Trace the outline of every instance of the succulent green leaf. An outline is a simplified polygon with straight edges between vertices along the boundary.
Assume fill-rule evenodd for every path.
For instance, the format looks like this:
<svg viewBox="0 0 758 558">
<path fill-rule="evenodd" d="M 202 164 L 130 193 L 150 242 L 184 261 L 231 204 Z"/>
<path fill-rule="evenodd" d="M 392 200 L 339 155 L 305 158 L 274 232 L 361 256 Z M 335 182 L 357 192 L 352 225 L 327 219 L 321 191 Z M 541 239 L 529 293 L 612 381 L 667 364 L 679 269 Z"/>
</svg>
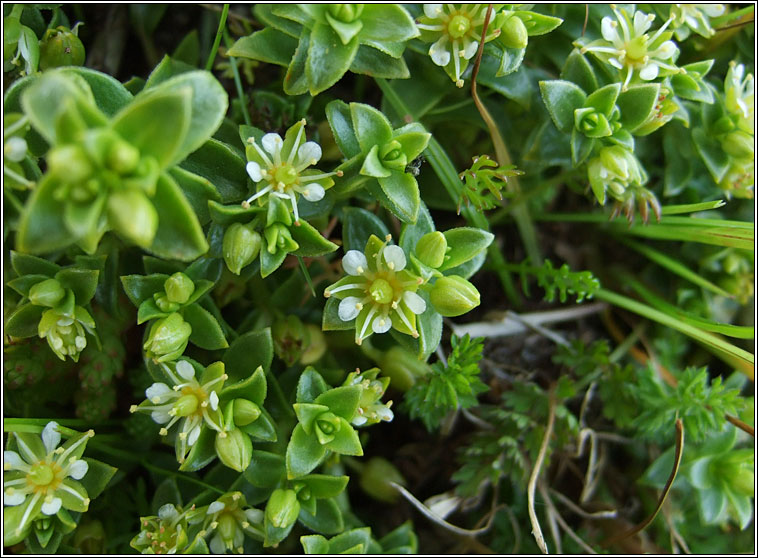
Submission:
<svg viewBox="0 0 758 558">
<path fill-rule="evenodd" d="M 392 170 L 390 176 L 377 179 L 382 192 L 391 203 L 389 209 L 402 221 L 406 223 L 414 223 L 417 217 L 420 205 L 420 196 L 417 181 L 411 174 L 396 170 Z"/>
<path fill-rule="evenodd" d="M 625 129 L 632 132 L 647 120 L 655 108 L 660 91 L 660 84 L 643 84 L 629 87 L 626 91 L 622 91 L 619 95 L 616 103 L 620 110 L 620 121 Z"/>
<path fill-rule="evenodd" d="M 358 385 L 351 385 L 334 388 L 317 396 L 314 403 L 328 407 L 331 412 L 345 419 L 350 420 L 354 415 L 358 406 L 363 389 Z"/>
<path fill-rule="evenodd" d="M 586 94 L 576 85 L 569 81 L 561 80 L 539 81 L 542 98 L 551 117 L 556 126 L 560 131 L 568 133 L 574 126 L 574 111 L 579 108 L 583 107 L 587 98 Z"/>
<path fill-rule="evenodd" d="M 229 378 L 228 383 L 235 382 L 248 377 L 260 366 L 265 370 L 269 370 L 273 357 L 273 343 L 270 329 L 266 328 L 258 331 L 251 331 L 240 336 L 232 342 L 230 346 L 224 353 L 223 360 Z"/>
<path fill-rule="evenodd" d="M 287 67 L 297 47 L 297 41 L 285 33 L 269 27 L 245 37 L 241 37 L 227 52 L 228 56 L 246 58 Z"/>
<path fill-rule="evenodd" d="M 326 448 L 320 444 L 317 438 L 306 433 L 302 424 L 297 424 L 293 431 L 286 452 L 287 477 L 291 479 L 306 475 L 321 463 L 326 454 Z"/>
<path fill-rule="evenodd" d="M 63 248 L 75 242 L 76 238 L 69 232 L 64 220 L 60 202 L 53 195 L 60 185 L 58 179 L 47 173 L 33 191 L 21 215 L 16 240 L 17 251 L 39 254 L 52 252 Z"/>
<path fill-rule="evenodd" d="M 212 314 L 198 304 L 191 304 L 183 309 L 183 316 L 185 320 L 192 328 L 192 332 L 189 339 L 191 343 L 203 349 L 212 350 L 223 349 L 229 346 L 224 335 L 222 328 Z"/>
<path fill-rule="evenodd" d="M 311 513 L 302 505 L 298 519 L 304 525 L 310 530 L 330 535 L 339 533 L 343 531 L 345 526 L 342 513 L 334 500 L 330 498 L 315 501 L 315 513 Z"/>
<path fill-rule="evenodd" d="M 38 325 L 43 312 L 46 308 L 30 304 L 25 304 L 20 306 L 6 319 L 4 332 L 8 335 L 13 337 L 24 338 L 38 335 Z"/>
<path fill-rule="evenodd" d="M 373 107 L 360 103 L 350 103 L 350 109 L 352 122 L 354 131 L 362 152 L 367 154 L 374 145 L 381 146 L 388 142 L 392 139 L 392 129 L 388 120 L 382 113 Z"/>
<path fill-rule="evenodd" d="M 484 230 L 471 227 L 461 227 L 445 231 L 444 233 L 449 249 L 444 262 L 440 268 L 441 271 L 448 270 L 466 262 L 485 250 L 493 241 L 494 235 Z"/>
<path fill-rule="evenodd" d="M 309 91 L 314 96 L 332 86 L 346 73 L 355 57 L 359 45 L 358 38 L 354 37 L 347 44 L 343 44 L 339 36 L 329 25 L 317 23 L 312 27 L 305 69 Z"/>
<path fill-rule="evenodd" d="M 346 419 L 339 417 L 340 427 L 334 434 L 334 438 L 329 442 L 325 444 L 326 448 L 337 453 L 344 455 L 359 456 L 363 456 L 363 450 L 357 432 Z"/>
</svg>

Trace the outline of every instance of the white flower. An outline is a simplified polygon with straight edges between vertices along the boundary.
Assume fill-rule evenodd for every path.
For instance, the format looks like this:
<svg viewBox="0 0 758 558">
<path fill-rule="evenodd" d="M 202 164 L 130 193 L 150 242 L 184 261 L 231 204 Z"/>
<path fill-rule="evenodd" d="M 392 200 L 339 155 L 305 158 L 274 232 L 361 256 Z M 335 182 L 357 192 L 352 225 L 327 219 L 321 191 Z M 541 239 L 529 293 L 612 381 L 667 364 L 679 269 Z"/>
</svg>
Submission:
<svg viewBox="0 0 758 558">
<path fill-rule="evenodd" d="M 41 432 L 41 441 L 30 434 L 13 433 L 18 451 L 4 451 L 4 506 L 23 506 L 24 510 L 15 530 L 16 534 L 22 533 L 40 513 L 49 516 L 55 515 L 63 507 L 77 511 L 87 511 L 90 500 L 85 489 L 79 482 L 88 472 L 88 463 L 80 458 L 87 442 L 95 434 L 92 430 L 73 438 L 64 446 L 58 448 L 61 438 L 57 423 L 50 421 Z"/>
<path fill-rule="evenodd" d="M 264 516 L 263 512 L 255 508 L 248 508 L 246 501 L 241 492 L 234 492 L 225 494 L 207 507 L 204 529 L 199 534 L 204 537 L 212 535 L 209 545 L 211 552 L 215 554 L 224 554 L 229 550 L 237 554 L 242 554 L 245 533 L 259 540 L 263 539 L 262 527 Z M 220 528 L 223 523 L 224 527 Z"/>
<path fill-rule="evenodd" d="M 746 69 L 742 63 L 738 65 L 732 60 L 729 65 L 729 69 L 725 81 L 725 104 L 728 111 L 732 114 L 738 116 L 738 127 L 749 134 L 754 134 L 754 79 L 752 74 L 744 75 Z"/>
<path fill-rule="evenodd" d="M 307 201 L 314 202 L 321 200 L 325 193 L 324 185 L 329 186 L 333 183 L 329 178 L 334 175 L 342 176 L 342 171 L 326 173 L 307 171 L 308 167 L 317 164 L 323 154 L 319 145 L 312 141 L 306 141 L 304 136 L 305 120 L 301 120 L 288 130 L 285 139 L 275 133 L 267 133 L 261 138 L 260 147 L 254 138 L 248 138 L 247 154 L 249 161 L 246 166 L 246 171 L 255 184 L 264 183 L 255 194 L 241 204 L 248 208 L 251 202 L 268 194 L 289 200 L 295 217 L 295 222 L 299 225 L 299 214 L 297 204 L 297 194 L 302 195 Z"/>
<path fill-rule="evenodd" d="M 132 405 L 131 412 L 141 411 L 150 413 L 154 421 L 164 425 L 160 431 L 161 436 L 166 436 L 171 427 L 181 421 L 181 426 L 176 443 L 176 457 L 181 464 L 184 460 L 187 452 L 197 441 L 204 425 L 218 432 L 223 431 L 223 418 L 219 409 L 219 392 L 228 376 L 224 374 L 214 377 L 201 385 L 195 376 L 195 369 L 187 360 L 181 360 L 176 363 L 174 372 L 166 363 L 161 363 L 162 368 L 173 384 L 172 388 L 161 382 L 156 382 L 146 389 L 145 393 L 147 400 L 138 406 Z"/>
<path fill-rule="evenodd" d="M 429 50 L 429 56 L 436 65 L 444 67 L 449 65 L 452 60 L 454 80 L 459 88 L 464 85 L 461 76 L 468 63 L 476 54 L 481 36 L 482 28 L 486 14 L 487 6 L 483 4 L 460 5 L 446 4 L 424 4 L 424 15 L 418 21 L 417 26 L 422 32 L 422 39 L 427 42 L 434 41 Z M 498 36 L 500 29 L 489 30 L 484 42 L 486 42 Z"/>
<path fill-rule="evenodd" d="M 623 8 L 619 9 L 611 4 L 616 20 L 605 16 L 601 22 L 601 31 L 603 38 L 592 42 L 581 48 L 582 53 L 589 52 L 625 73 L 622 89 L 626 90 L 635 72 L 642 81 L 652 81 L 658 76 L 661 69 L 671 73 L 684 72 L 674 64 L 674 59 L 679 52 L 674 41 L 664 39 L 663 33 L 674 19 L 670 18 L 651 36 L 647 32 L 655 19 L 654 15 L 636 11 L 630 16 Z"/>
<path fill-rule="evenodd" d="M 724 13 L 726 9 L 725 4 L 675 4 L 671 6 L 671 15 L 677 28 L 675 34 L 678 40 L 685 40 L 690 34 L 690 30 L 695 32 L 704 37 L 709 38 L 715 34 L 715 31 L 711 25 L 710 18 L 718 17 Z"/>
<path fill-rule="evenodd" d="M 360 345 L 364 339 L 374 333 L 385 333 L 392 328 L 415 337 L 419 335 L 415 325 L 416 316 L 426 311 L 426 303 L 415 291 L 424 280 L 405 269 L 407 262 L 405 254 L 401 247 L 387 244 L 392 236 L 388 236 L 384 243 L 368 255 L 357 250 L 349 250 L 345 255 L 342 263 L 347 276 L 325 290 L 325 297 L 336 295 L 340 300 L 338 307 L 338 317 L 344 322 L 356 319 L 356 343 Z M 371 238 L 366 248 L 368 253 L 372 244 Z M 377 237 L 372 237 L 378 243 Z"/>
</svg>

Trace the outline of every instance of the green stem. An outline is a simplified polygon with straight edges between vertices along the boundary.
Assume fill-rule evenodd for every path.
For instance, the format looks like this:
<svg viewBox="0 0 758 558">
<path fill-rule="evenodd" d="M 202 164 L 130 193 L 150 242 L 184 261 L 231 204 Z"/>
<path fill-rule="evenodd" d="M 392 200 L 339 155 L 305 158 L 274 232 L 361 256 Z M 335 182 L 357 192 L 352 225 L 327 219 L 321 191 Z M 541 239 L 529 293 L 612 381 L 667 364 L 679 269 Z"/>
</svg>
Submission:
<svg viewBox="0 0 758 558">
<path fill-rule="evenodd" d="M 744 8 L 731 12 L 725 14 L 711 19 L 710 22 L 712 27 L 716 28 L 728 23 L 730 23 L 742 17 L 743 16 L 754 12 L 755 6 L 749 6 Z"/>
<path fill-rule="evenodd" d="M 6 166 L 3 166 L 3 174 L 25 186 L 30 187 L 34 186 L 34 182 L 29 180 L 13 171 Z"/>
<path fill-rule="evenodd" d="M 681 332 L 704 345 L 716 355 L 730 365 L 736 366 L 752 380 L 754 376 L 754 355 L 725 341 L 717 336 L 685 323 L 671 316 L 652 307 L 635 300 L 601 288 L 594 294 L 595 298 L 625 309 L 639 315 Z"/>
<path fill-rule="evenodd" d="M 251 126 L 251 119 L 248 110 L 246 98 L 242 85 L 237 64 L 236 58 L 232 56 L 229 56 L 230 65 L 232 70 L 235 86 L 240 103 L 243 116 L 246 125 Z M 231 47 L 231 41 L 225 29 L 224 31 L 224 38 L 227 49 Z"/>
<path fill-rule="evenodd" d="M 224 4 L 213 45 L 209 54 L 209 56 L 204 69 L 209 72 L 212 69 L 213 65 L 225 26 L 226 21 L 229 8 L 229 4 Z"/>
<path fill-rule="evenodd" d="M 298 260 L 300 267 L 302 273 L 311 291 L 313 297 L 316 298 L 316 293 L 312 282 L 311 277 L 305 264 L 301 256 L 296 256 Z"/>
</svg>

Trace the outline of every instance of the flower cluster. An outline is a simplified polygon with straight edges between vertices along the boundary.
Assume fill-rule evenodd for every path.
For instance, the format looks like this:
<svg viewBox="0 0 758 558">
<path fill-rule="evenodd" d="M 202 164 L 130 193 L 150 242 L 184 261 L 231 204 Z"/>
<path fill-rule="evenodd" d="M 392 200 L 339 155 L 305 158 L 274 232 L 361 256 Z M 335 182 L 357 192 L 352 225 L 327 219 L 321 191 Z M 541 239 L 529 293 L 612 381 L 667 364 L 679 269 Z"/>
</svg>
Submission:
<svg viewBox="0 0 758 558">
<path fill-rule="evenodd" d="M 679 41 L 685 40 L 693 31 L 703 37 L 709 38 L 716 34 L 709 19 L 723 15 L 726 8 L 724 4 L 673 4 L 670 9 L 671 16 L 673 19 L 674 34 Z"/>
<path fill-rule="evenodd" d="M 724 123 L 728 131 L 719 138 L 723 149 L 730 156 L 730 166 L 720 182 L 720 186 L 735 196 L 749 198 L 753 196 L 754 176 L 754 79 L 752 74 L 745 75 L 745 68 L 743 64 L 738 65 L 732 60 L 725 80 L 724 91 L 724 102 L 729 121 Z"/>
<path fill-rule="evenodd" d="M 673 33 L 665 30 L 674 19 L 669 18 L 652 36 L 647 33 L 656 15 L 635 11 L 631 16 L 626 10 L 610 5 L 617 20 L 605 16 L 601 23 L 602 39 L 595 40 L 584 46 L 579 45 L 582 53 L 590 52 L 604 62 L 625 73 L 622 89 L 626 90 L 635 75 L 641 80 L 648 81 L 656 79 L 662 71 L 667 75 L 682 72 L 674 63 L 678 50 L 675 43 L 669 40 Z"/>
<path fill-rule="evenodd" d="M 243 543 L 246 534 L 260 540 L 264 539 L 262 528 L 264 516 L 262 511 L 248 506 L 244 495 L 240 492 L 226 493 L 208 506 L 206 510 L 206 515 L 200 536 L 204 537 L 212 535 L 209 546 L 212 553 L 217 554 L 224 554 L 229 550 L 239 554 L 243 553 Z"/>
<path fill-rule="evenodd" d="M 184 550 L 188 543 L 188 515 L 196 510 L 194 505 L 185 511 L 168 502 L 160 508 L 157 516 L 140 517 L 141 531 L 130 541 L 130 546 L 142 553 L 161 554 L 175 554 Z"/>
<path fill-rule="evenodd" d="M 357 370 L 349 374 L 342 385 L 360 385 L 362 390 L 356 413 L 350 421 L 353 426 L 361 426 L 375 424 L 381 421 L 392 421 L 394 415 L 390 408 L 392 404 L 391 400 L 385 403 L 380 401 L 390 382 L 390 378 L 385 376 L 377 378 L 380 369 L 375 368 L 362 372 Z"/>
<path fill-rule="evenodd" d="M 333 181 L 330 177 L 335 175 L 340 176 L 342 171 L 323 173 L 315 169 L 307 170 L 321 159 L 322 153 L 321 147 L 313 141 L 306 141 L 304 131 L 307 122 L 303 119 L 290 128 L 283 139 L 278 133 L 267 133 L 260 140 L 261 145 L 252 137 L 248 138 L 247 157 L 249 161 L 246 167 L 247 173 L 258 188 L 257 192 L 242 203 L 243 207 L 249 207 L 252 201 L 258 200 L 262 206 L 264 196 L 271 195 L 290 201 L 295 218 L 295 224 L 299 226 L 298 196 L 302 195 L 308 202 L 316 202 L 324 197 L 325 189 L 333 185 Z"/>
<path fill-rule="evenodd" d="M 176 458 L 179 463 L 183 463 L 188 451 L 197 441 L 204 425 L 220 433 L 223 433 L 223 417 L 219 407 L 219 393 L 227 376 L 223 371 L 223 366 L 207 366 L 202 385 L 196 377 L 194 367 L 185 359 L 174 364 L 175 372 L 166 363 L 161 363 L 162 369 L 174 385 L 171 387 L 161 382 L 154 383 L 144 391 L 148 400 L 138 406 L 133 404 L 129 412 L 149 412 L 154 421 L 164 425 L 160 431 L 161 436 L 167 436 L 170 428 L 181 421 L 181 425 L 176 444 Z"/>
<path fill-rule="evenodd" d="M 376 237 L 372 235 L 367 243 L 365 252 L 350 249 L 342 259 L 343 270 L 349 275 L 327 288 L 324 292 L 325 298 L 334 295 L 341 300 L 338 311 L 340 319 L 345 322 L 355 320 L 356 334 L 355 340 L 358 345 L 372 333 L 384 333 L 393 328 L 400 332 L 417 338 L 419 334 L 415 326 L 416 316 L 426 311 L 426 301 L 415 292 L 424 280 L 406 269 L 406 255 L 401 247 L 388 244 L 392 235 L 388 235 L 383 243 Z"/>
<path fill-rule="evenodd" d="M 4 535 L 7 541 L 9 536 L 20 540 L 40 513 L 46 516 L 55 516 L 62 508 L 77 512 L 87 511 L 90 501 L 87 492 L 79 481 L 87 474 L 89 466 L 81 457 L 88 441 L 95 434 L 92 430 L 71 439 L 60 448 L 61 435 L 58 430 L 58 424 L 51 421 L 43 429 L 41 439 L 34 435 L 23 433 L 13 433 L 18 451 L 4 450 L 3 469 L 4 506 L 10 507 L 5 513 L 5 529 L 13 528 L 13 533 Z"/>
</svg>

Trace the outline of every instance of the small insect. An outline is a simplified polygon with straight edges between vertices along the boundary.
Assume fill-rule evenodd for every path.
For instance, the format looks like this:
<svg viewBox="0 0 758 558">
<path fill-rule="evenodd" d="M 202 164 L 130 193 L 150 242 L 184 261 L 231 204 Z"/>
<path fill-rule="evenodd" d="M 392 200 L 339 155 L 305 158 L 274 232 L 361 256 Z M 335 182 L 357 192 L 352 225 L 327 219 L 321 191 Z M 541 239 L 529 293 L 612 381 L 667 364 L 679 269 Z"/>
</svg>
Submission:
<svg viewBox="0 0 758 558">
<path fill-rule="evenodd" d="M 420 155 L 413 160 L 405 167 L 405 172 L 411 174 L 415 177 L 419 176 L 420 170 L 421 165 L 425 162 L 425 157 L 422 155 Z"/>
</svg>

